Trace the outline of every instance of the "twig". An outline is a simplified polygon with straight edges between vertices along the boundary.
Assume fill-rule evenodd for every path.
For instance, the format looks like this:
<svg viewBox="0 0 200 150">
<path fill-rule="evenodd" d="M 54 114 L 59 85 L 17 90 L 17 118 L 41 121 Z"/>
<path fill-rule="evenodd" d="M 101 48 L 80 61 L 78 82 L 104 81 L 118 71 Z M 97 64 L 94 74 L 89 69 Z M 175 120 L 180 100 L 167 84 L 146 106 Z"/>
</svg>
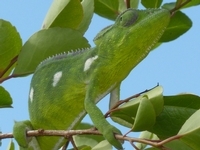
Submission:
<svg viewBox="0 0 200 150">
<path fill-rule="evenodd" d="M 16 56 L 12 59 L 8 65 L 2 72 L 0 75 L 0 78 L 13 66 L 17 60 L 18 56 L 19 55 Z"/>
<path fill-rule="evenodd" d="M 72 137 L 74 135 L 93 134 L 94 135 L 102 135 L 99 131 L 95 130 L 87 129 L 89 130 L 68 130 L 70 131 L 62 130 L 43 130 L 39 129 L 41 130 L 32 130 L 27 132 L 27 137 L 40 136 L 53 136 L 68 137 Z M 177 135 L 164 140 L 159 142 L 155 141 L 151 141 L 147 139 L 143 139 L 131 137 L 120 135 L 115 135 L 116 139 L 126 141 L 133 142 L 131 143 L 136 142 L 146 144 L 154 147 L 167 149 L 167 148 L 163 146 L 165 144 L 171 141 L 178 139 L 182 137 L 182 135 Z M 0 139 L 13 138 L 13 134 L 11 133 L 8 133 L 4 134 L 0 134 Z"/>
<path fill-rule="evenodd" d="M 177 6 L 175 6 L 172 10 L 171 8 L 170 12 L 172 15 L 178 10 L 190 2 L 192 0 L 186 0 L 186 1 Z"/>
<path fill-rule="evenodd" d="M 145 93 L 157 87 L 158 86 L 160 85 L 158 83 L 156 86 L 150 89 L 147 89 L 141 92 L 127 98 L 123 100 L 121 100 L 114 105 L 107 113 L 106 112 L 104 116 L 105 116 L 106 119 L 108 117 L 110 113 L 115 111 L 119 109 L 117 108 L 122 104 L 127 102 L 134 98 L 136 98 L 140 96 L 140 95 Z"/>
<path fill-rule="evenodd" d="M 130 5 L 130 0 L 125 0 L 126 6 L 128 8 L 132 7 Z"/>
</svg>

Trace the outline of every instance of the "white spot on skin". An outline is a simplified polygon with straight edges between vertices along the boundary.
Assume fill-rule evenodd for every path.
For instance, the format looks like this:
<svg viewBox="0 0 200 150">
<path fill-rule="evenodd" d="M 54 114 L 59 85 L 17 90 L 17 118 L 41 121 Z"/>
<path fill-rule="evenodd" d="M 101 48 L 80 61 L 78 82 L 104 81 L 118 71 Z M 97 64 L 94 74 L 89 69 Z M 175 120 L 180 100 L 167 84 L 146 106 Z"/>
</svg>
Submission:
<svg viewBox="0 0 200 150">
<path fill-rule="evenodd" d="M 31 88 L 29 96 L 31 103 L 33 100 L 33 98 L 34 90 L 35 89 Z"/>
<path fill-rule="evenodd" d="M 87 71 L 90 67 L 91 65 L 94 61 L 95 60 L 99 57 L 97 55 L 93 57 L 87 59 L 84 66 L 84 71 Z"/>
<path fill-rule="evenodd" d="M 53 79 L 53 83 L 52 84 L 54 88 L 60 80 L 62 76 L 62 71 L 58 71 L 60 72 L 55 73 Z"/>
</svg>

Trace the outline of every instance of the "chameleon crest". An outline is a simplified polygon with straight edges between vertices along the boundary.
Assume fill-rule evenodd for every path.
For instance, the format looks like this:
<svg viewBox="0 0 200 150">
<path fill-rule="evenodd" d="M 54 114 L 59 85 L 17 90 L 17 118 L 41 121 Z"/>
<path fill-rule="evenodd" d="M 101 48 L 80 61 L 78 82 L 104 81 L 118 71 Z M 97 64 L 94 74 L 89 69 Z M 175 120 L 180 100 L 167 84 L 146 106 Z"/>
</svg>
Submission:
<svg viewBox="0 0 200 150">
<path fill-rule="evenodd" d="M 121 143 L 115 138 L 114 133 L 121 134 L 120 130 L 109 124 L 100 110 L 95 104 L 110 92 L 110 108 L 117 101 L 119 100 L 119 91 L 121 82 L 125 79 L 133 68 L 148 55 L 153 45 L 158 41 L 168 24 L 170 19 L 170 14 L 168 10 L 160 9 L 139 10 L 133 9 L 129 9 L 118 16 L 114 24 L 101 31 L 94 40 L 96 47 L 69 54 L 58 55 L 43 62 L 36 70 L 31 82 L 29 98 L 29 106 L 30 122 L 26 123 L 29 129 L 41 129 L 68 130 L 72 129 L 81 121 L 84 116 L 88 113 L 94 125 L 111 144 L 118 149 L 122 149 Z M 31 140 L 28 144 L 23 130 L 18 130 L 19 128 L 23 129 L 24 125 L 20 122 L 15 124 L 14 131 L 15 140 L 16 139 L 21 147 L 36 149 L 40 148 L 42 150 L 46 149 L 57 150 L 66 142 L 66 139 L 61 137 L 36 137 L 35 140 Z"/>
</svg>

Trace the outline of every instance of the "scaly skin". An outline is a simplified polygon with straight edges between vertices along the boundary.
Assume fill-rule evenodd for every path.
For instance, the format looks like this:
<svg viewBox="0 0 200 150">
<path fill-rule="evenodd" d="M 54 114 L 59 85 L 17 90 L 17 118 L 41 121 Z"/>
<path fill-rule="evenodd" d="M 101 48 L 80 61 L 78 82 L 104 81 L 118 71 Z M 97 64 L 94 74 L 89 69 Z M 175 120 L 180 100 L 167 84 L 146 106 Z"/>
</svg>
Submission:
<svg viewBox="0 0 200 150">
<path fill-rule="evenodd" d="M 100 110 L 96 105 L 97 102 L 120 86 L 120 84 L 128 75 L 133 68 L 148 55 L 152 47 L 158 40 L 164 31 L 168 24 L 170 19 L 170 15 L 169 11 L 162 9 L 156 9 L 142 10 L 128 9 L 117 17 L 115 24 L 106 28 L 99 33 L 95 39 L 96 47 L 71 54 L 65 54 L 50 58 L 42 63 L 36 70 L 31 83 L 29 101 L 29 109 L 30 119 L 33 129 L 47 129 L 68 130 L 72 129 L 80 122 L 87 112 L 97 128 L 110 143 L 118 149 L 122 149 L 121 143 L 117 140 L 115 138 L 113 133 L 121 134 L 120 131 L 108 123 Z M 66 141 L 66 139 L 58 137 L 36 137 L 38 143 L 42 150 L 49 149 L 59 149 Z M 16 131 L 14 135 L 19 144 L 26 139 Z M 26 148 L 27 144 L 20 144 Z"/>
</svg>

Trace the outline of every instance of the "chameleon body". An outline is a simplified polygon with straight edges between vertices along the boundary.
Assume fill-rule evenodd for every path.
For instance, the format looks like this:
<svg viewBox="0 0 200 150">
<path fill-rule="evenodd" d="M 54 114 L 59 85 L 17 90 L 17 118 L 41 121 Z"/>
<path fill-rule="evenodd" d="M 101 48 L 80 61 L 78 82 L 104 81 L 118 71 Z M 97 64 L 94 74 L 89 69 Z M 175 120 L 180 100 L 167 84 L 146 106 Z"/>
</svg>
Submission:
<svg viewBox="0 0 200 150">
<path fill-rule="evenodd" d="M 33 141 L 32 145 L 26 141 L 31 141 L 31 139 L 26 139 L 25 134 L 21 132 L 20 128 L 33 129 L 45 129 L 68 130 L 72 129 L 80 122 L 87 112 L 96 127 L 110 143 L 118 149 L 122 149 L 121 143 L 115 139 L 114 134 L 115 133 L 121 134 L 120 131 L 108 123 L 100 110 L 95 104 L 110 92 L 111 97 L 110 100 L 119 99 L 119 90 L 120 84 L 128 75 L 133 68 L 148 55 L 153 45 L 158 41 L 168 24 L 170 19 L 170 15 L 169 11 L 162 9 L 155 9 L 143 10 L 129 9 L 118 16 L 114 24 L 102 30 L 94 40 L 96 47 L 77 51 L 67 54 L 61 54 L 46 60 L 37 67 L 31 82 L 29 98 L 29 106 L 30 122 L 26 120 L 26 125 L 16 124 L 14 128 L 14 136 L 21 147 L 26 147 L 23 149 L 31 149 L 52 150 L 58 150 L 66 141 L 66 139 L 59 137 L 36 137 L 35 141 L 39 144 L 37 148 Z"/>
</svg>

